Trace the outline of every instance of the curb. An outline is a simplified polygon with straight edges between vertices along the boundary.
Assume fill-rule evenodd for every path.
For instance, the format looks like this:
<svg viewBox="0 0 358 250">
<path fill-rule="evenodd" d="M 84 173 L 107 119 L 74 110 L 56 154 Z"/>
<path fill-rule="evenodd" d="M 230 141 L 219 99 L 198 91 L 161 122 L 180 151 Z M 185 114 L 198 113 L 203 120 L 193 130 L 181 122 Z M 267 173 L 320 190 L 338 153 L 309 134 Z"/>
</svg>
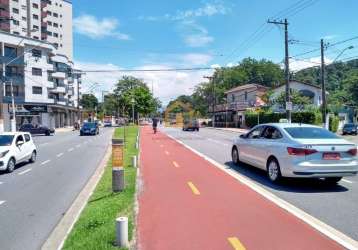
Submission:
<svg viewBox="0 0 358 250">
<path fill-rule="evenodd" d="M 258 184 L 248 178 L 217 162 L 211 158 L 203 154 L 179 140 L 168 134 L 165 134 L 170 138 L 204 159 L 216 167 L 234 178 L 268 200 L 297 218 L 313 228 L 330 239 L 336 242 L 345 248 L 353 250 L 358 250 L 358 242 L 341 232 L 307 213 L 288 202 L 280 198 L 274 194 L 262 187 Z"/>
<path fill-rule="evenodd" d="M 140 156 L 141 151 L 140 148 L 141 130 L 141 126 L 138 126 L 138 142 L 139 146 L 138 147 L 137 164 L 136 183 L 136 190 L 134 200 L 134 224 L 133 235 L 132 240 L 131 240 L 129 249 L 134 250 L 135 250 L 139 249 L 137 245 L 137 241 L 138 223 L 139 203 L 139 195 L 142 189 L 141 174 L 140 169 L 141 165 Z"/>
<path fill-rule="evenodd" d="M 56 249 L 61 250 L 65 241 L 86 205 L 89 199 L 102 176 L 109 160 L 111 155 L 111 145 L 109 145 L 103 158 L 101 162 L 97 168 L 95 172 L 78 195 L 70 207 L 53 230 L 48 238 L 42 246 L 40 250 L 52 250 Z"/>
</svg>

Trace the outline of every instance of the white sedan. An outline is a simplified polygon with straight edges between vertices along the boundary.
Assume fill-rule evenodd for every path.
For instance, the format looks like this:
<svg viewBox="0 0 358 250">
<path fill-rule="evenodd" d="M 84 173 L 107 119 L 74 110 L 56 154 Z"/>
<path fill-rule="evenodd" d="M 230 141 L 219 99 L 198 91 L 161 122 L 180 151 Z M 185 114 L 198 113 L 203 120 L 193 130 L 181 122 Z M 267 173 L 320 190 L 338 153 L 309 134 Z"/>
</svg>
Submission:
<svg viewBox="0 0 358 250">
<path fill-rule="evenodd" d="M 267 175 L 272 182 L 277 182 L 283 177 L 322 178 L 327 182 L 333 184 L 338 182 L 345 176 L 353 176 L 357 174 L 358 170 L 357 145 L 341 138 L 327 130 L 313 125 L 282 123 L 274 123 L 258 125 L 246 134 L 244 134 L 235 140 L 232 149 L 232 159 L 235 164 L 239 164 L 240 161 L 267 171 Z"/>
<path fill-rule="evenodd" d="M 0 134 L 0 170 L 5 170 L 9 172 L 13 172 L 15 168 L 16 164 L 27 161 L 32 162 L 32 163 L 36 161 L 37 150 L 35 145 L 30 134 L 28 133 L 16 132 L 14 133 L 4 133 Z"/>
</svg>

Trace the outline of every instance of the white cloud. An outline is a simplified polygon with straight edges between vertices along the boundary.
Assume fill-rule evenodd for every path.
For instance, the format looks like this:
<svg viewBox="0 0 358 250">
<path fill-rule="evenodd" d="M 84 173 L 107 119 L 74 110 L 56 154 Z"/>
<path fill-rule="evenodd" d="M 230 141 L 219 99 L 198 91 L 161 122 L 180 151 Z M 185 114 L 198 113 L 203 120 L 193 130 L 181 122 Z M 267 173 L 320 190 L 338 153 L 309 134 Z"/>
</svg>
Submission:
<svg viewBox="0 0 358 250">
<path fill-rule="evenodd" d="M 182 94 L 191 94 L 197 84 L 207 81 L 203 76 L 212 74 L 214 70 L 206 70 L 202 71 L 180 71 L 144 72 L 122 72 L 100 73 L 86 73 L 83 77 L 83 91 L 87 92 L 93 83 L 100 83 L 97 88 L 93 90 L 94 94 L 101 99 L 102 94 L 102 90 L 111 90 L 120 78 L 125 75 L 130 75 L 144 80 L 149 86 L 151 89 L 153 83 L 154 95 L 157 97 L 166 105 L 171 100 Z M 100 64 L 88 62 L 76 62 L 76 66 L 84 70 L 117 70 L 124 69 L 119 66 L 111 64 Z M 169 69 L 174 67 L 163 64 L 147 64 L 135 68 L 141 70 L 156 69 Z"/>
<path fill-rule="evenodd" d="M 292 58 L 290 60 L 290 71 L 296 72 L 306 68 L 321 66 L 321 58 L 319 57 L 314 57 L 312 58 L 303 60 L 299 60 Z M 333 60 L 329 58 L 326 57 L 325 60 L 326 65 L 331 64 Z"/>
<path fill-rule="evenodd" d="M 74 18 L 73 23 L 75 32 L 89 37 L 93 39 L 98 39 L 106 37 L 113 37 L 119 40 L 130 40 L 130 36 L 126 34 L 119 32 L 117 29 L 119 25 L 119 21 L 114 18 L 103 18 L 102 20 L 98 19 L 94 16 L 84 14 L 78 17 Z"/>
<path fill-rule="evenodd" d="M 185 37 L 184 40 L 187 45 L 191 47 L 201 47 L 205 46 L 214 41 L 214 38 L 206 34 L 192 34 Z"/>
<path fill-rule="evenodd" d="M 207 3 L 202 7 L 200 7 L 196 9 L 191 9 L 183 11 L 179 11 L 174 15 L 167 14 L 165 17 L 172 20 L 183 20 L 195 18 L 200 17 L 208 17 L 216 15 L 224 15 L 228 13 L 229 9 L 220 3 Z"/>
<path fill-rule="evenodd" d="M 331 34 L 333 35 L 327 35 L 322 38 L 325 40 L 332 40 L 338 37 L 336 36 L 338 35 Z"/>
<path fill-rule="evenodd" d="M 193 65 L 197 66 L 198 65 L 205 65 L 209 63 L 213 58 L 210 54 L 191 53 L 190 53 L 189 54 L 185 54 L 181 56 L 181 59 L 185 65 Z"/>
</svg>

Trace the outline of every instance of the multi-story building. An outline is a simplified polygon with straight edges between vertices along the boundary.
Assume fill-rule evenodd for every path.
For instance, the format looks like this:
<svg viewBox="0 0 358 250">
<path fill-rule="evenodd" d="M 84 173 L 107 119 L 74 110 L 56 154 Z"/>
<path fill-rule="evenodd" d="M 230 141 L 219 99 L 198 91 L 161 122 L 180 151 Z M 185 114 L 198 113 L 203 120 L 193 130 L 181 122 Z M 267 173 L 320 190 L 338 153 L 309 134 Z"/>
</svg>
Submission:
<svg viewBox="0 0 358 250">
<path fill-rule="evenodd" d="M 59 54 L 65 54 L 71 61 L 73 56 L 73 43 L 72 20 L 72 1 L 68 0 L 0 0 L 0 19 L 2 19 L 0 23 L 0 30 L 13 34 L 28 37 L 37 40 L 46 41 L 53 44 L 57 49 Z"/>
<path fill-rule="evenodd" d="M 0 130 L 5 131 L 10 131 L 10 120 L 13 114 L 12 101 L 11 96 L 13 92 L 16 106 L 16 125 L 18 127 L 25 123 L 29 123 L 46 125 L 52 128 L 71 126 L 79 119 L 80 111 L 79 100 L 81 93 L 81 72 L 75 69 L 71 60 L 66 56 L 58 53 L 59 49 L 51 43 L 0 31 L 0 69 L 1 81 L 5 93 L 2 97 L 1 113 L 2 127 L 0 121 Z"/>
</svg>

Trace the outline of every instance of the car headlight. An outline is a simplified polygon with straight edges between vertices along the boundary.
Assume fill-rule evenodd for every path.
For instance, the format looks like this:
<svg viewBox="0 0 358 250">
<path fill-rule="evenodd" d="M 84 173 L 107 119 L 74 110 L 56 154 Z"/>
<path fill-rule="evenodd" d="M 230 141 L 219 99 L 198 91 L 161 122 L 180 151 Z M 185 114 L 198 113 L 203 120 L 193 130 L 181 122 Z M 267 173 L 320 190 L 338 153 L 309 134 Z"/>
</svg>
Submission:
<svg viewBox="0 0 358 250">
<path fill-rule="evenodd" d="M 1 153 L 0 154 L 0 158 L 2 158 L 6 156 L 6 154 L 10 151 L 8 150 L 6 151 L 5 151 Z"/>
</svg>

